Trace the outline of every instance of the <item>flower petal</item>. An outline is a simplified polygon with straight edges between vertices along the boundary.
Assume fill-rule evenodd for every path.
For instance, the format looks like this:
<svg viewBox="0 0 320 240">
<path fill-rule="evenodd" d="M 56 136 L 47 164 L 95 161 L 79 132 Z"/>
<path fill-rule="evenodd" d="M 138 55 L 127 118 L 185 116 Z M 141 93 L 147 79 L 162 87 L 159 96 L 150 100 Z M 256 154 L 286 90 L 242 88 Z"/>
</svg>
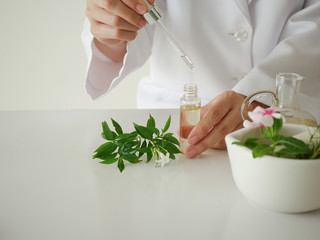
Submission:
<svg viewBox="0 0 320 240">
<path fill-rule="evenodd" d="M 282 117 L 282 114 L 278 113 L 274 113 L 273 112 L 272 117 L 279 119 Z"/>
<path fill-rule="evenodd" d="M 169 156 L 170 156 L 168 152 L 167 152 L 165 156 L 162 152 L 161 152 L 158 150 L 157 150 L 159 154 L 159 158 L 161 158 L 155 161 L 160 164 L 162 168 L 165 164 L 166 164 L 170 162 Z"/>
<path fill-rule="evenodd" d="M 270 115 L 265 115 L 261 120 L 261 122 L 264 126 L 269 127 L 273 125 L 274 121 L 272 116 Z"/>
<path fill-rule="evenodd" d="M 243 123 L 243 126 L 248 129 L 257 128 L 257 127 L 261 127 L 261 124 L 257 122 L 251 122 L 247 120 L 246 119 Z"/>
<path fill-rule="evenodd" d="M 159 154 L 161 159 L 165 158 L 165 156 L 162 152 L 158 151 Z"/>
<path fill-rule="evenodd" d="M 260 106 L 258 106 L 252 111 L 255 113 L 264 113 L 265 111 L 265 109 Z"/>
<path fill-rule="evenodd" d="M 248 112 L 248 116 L 254 121 L 252 122 L 257 122 L 257 123 L 261 121 L 261 119 L 263 116 L 264 115 L 260 112 Z"/>
</svg>

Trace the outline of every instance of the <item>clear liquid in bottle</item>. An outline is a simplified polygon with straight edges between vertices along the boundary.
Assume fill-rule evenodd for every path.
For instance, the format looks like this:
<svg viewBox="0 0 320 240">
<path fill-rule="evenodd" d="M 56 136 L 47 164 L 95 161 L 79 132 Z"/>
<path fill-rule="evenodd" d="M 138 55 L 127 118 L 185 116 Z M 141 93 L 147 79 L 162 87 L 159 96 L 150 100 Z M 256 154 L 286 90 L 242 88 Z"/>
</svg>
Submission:
<svg viewBox="0 0 320 240">
<path fill-rule="evenodd" d="M 183 153 L 188 148 L 190 144 L 188 142 L 188 137 L 190 133 L 196 124 L 199 122 L 200 118 L 200 106 L 194 105 L 190 105 L 192 106 L 181 106 L 180 111 L 180 149 Z"/>
<path fill-rule="evenodd" d="M 180 128 L 179 132 L 180 138 L 179 136 L 180 146 L 180 150 L 184 153 L 189 146 L 188 139 L 188 137 L 190 133 L 196 124 L 200 121 L 201 101 L 197 94 L 197 88 L 196 84 L 186 84 L 184 87 L 184 94 L 180 101 Z"/>
</svg>

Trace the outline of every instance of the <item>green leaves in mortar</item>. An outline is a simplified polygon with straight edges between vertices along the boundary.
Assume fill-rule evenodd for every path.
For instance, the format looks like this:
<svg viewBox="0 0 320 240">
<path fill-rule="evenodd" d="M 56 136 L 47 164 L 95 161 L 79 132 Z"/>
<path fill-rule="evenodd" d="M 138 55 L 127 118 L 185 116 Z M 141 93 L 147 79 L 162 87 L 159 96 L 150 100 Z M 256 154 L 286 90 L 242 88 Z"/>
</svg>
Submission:
<svg viewBox="0 0 320 240">
<path fill-rule="evenodd" d="M 149 118 L 146 126 L 143 126 L 133 123 L 135 131 L 128 133 L 124 133 L 120 125 L 113 119 L 111 119 L 115 131 L 111 130 L 106 121 L 102 122 L 102 127 L 103 131 L 101 135 L 107 142 L 96 149 L 94 154 L 93 159 L 97 158 L 103 160 L 99 163 L 106 164 L 112 164 L 117 162 L 118 167 L 121 173 L 125 167 L 124 160 L 134 164 L 142 161 L 141 158 L 146 154 L 146 162 L 150 162 L 150 161 L 154 155 L 158 159 L 165 155 L 169 155 L 169 158 L 175 160 L 175 154 L 180 153 L 179 146 L 179 142 L 173 135 L 173 133 L 166 133 L 170 126 L 171 122 L 171 115 L 167 120 L 164 128 L 160 130 L 156 128 L 156 124 L 154 119 L 149 113 Z"/>
<path fill-rule="evenodd" d="M 281 129 L 283 124 L 283 120 L 274 118 L 274 124 L 269 127 L 260 127 L 260 137 L 256 138 L 249 138 L 242 142 L 233 142 L 233 144 L 247 147 L 252 149 L 252 154 L 254 158 L 261 157 L 265 155 L 270 155 L 278 157 L 288 158 L 295 159 L 315 159 L 320 157 L 320 140 L 316 141 L 311 141 L 320 131 L 320 126 L 318 126 L 314 134 L 311 135 L 310 139 L 310 143 L 308 144 L 301 140 L 291 136 L 284 136 L 279 133 Z"/>
</svg>

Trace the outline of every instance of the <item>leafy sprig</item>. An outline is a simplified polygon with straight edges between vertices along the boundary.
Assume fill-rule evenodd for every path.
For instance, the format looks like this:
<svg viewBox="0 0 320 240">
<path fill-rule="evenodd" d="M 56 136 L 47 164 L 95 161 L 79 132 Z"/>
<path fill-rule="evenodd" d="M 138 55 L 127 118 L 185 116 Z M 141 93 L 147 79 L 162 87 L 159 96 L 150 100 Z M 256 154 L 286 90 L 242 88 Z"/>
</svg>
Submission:
<svg viewBox="0 0 320 240">
<path fill-rule="evenodd" d="M 99 163 L 106 164 L 112 164 L 117 162 L 118 167 L 121 173 L 125 168 L 124 160 L 134 164 L 141 162 L 141 158 L 146 154 L 146 162 L 149 163 L 154 155 L 157 159 L 157 167 L 159 162 L 163 166 L 168 160 L 168 158 L 175 160 L 175 154 L 181 153 L 179 149 L 179 142 L 173 135 L 173 133 L 167 133 L 171 123 L 171 115 L 167 120 L 163 129 L 160 130 L 156 128 L 156 124 L 154 118 L 149 114 L 146 126 L 143 126 L 133 123 L 135 131 L 128 133 L 124 133 L 118 122 L 111 118 L 112 124 L 114 128 L 114 131 L 112 131 L 106 121 L 102 122 L 102 127 L 103 131 L 101 135 L 107 142 L 98 147 L 94 152 L 93 159 L 97 158 L 103 160 Z"/>
<path fill-rule="evenodd" d="M 313 134 L 311 134 L 310 141 L 307 143 L 299 139 L 292 136 L 284 136 L 280 134 L 280 132 L 283 126 L 283 118 L 273 118 L 273 124 L 269 126 L 260 125 L 260 136 L 256 138 L 249 138 L 242 142 L 232 142 L 234 144 L 247 147 L 252 149 L 252 154 L 254 158 L 261 157 L 265 155 L 270 155 L 278 157 L 288 158 L 295 159 L 315 159 L 320 158 L 320 139 L 314 139 L 318 136 L 320 136 L 320 126 L 318 126 Z"/>
</svg>

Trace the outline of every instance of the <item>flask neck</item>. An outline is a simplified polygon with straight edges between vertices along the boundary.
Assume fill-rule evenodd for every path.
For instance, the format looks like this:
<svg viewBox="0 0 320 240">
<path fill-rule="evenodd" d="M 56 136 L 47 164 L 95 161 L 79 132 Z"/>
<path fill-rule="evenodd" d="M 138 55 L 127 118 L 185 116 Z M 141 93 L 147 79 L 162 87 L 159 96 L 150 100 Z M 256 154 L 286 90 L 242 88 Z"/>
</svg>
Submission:
<svg viewBox="0 0 320 240">
<path fill-rule="evenodd" d="M 276 82 L 276 93 L 278 100 L 278 106 L 281 108 L 299 108 L 299 100 L 300 90 L 301 84 L 304 79 L 304 77 L 300 75 L 293 73 L 282 73 L 277 75 Z"/>
</svg>

